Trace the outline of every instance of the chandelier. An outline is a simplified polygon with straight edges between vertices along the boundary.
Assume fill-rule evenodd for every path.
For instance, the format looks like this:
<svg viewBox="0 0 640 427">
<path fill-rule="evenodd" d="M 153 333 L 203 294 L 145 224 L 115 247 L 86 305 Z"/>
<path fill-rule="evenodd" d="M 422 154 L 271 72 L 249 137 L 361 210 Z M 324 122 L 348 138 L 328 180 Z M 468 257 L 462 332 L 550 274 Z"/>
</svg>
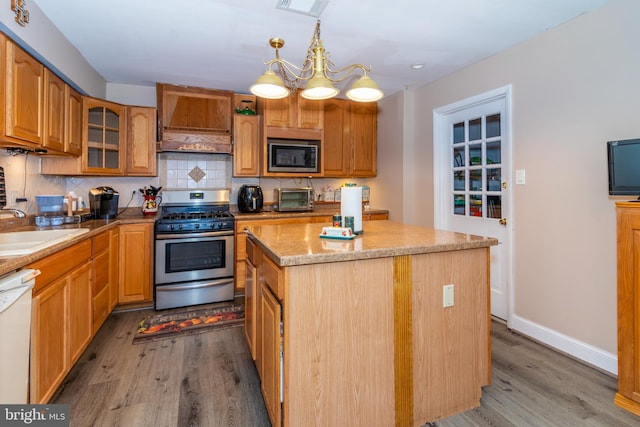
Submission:
<svg viewBox="0 0 640 427">
<path fill-rule="evenodd" d="M 372 69 L 361 64 L 354 64 L 338 69 L 333 69 L 334 64 L 329 58 L 330 54 L 325 52 L 320 35 L 320 20 L 318 20 L 303 64 L 299 67 L 281 58 L 278 50 L 284 46 L 284 39 L 276 37 L 269 40 L 270 44 L 275 50 L 275 58 L 265 62 L 267 69 L 250 88 L 251 93 L 259 97 L 273 99 L 279 99 L 284 98 L 304 84 L 304 88 L 301 92 L 302 97 L 312 100 L 321 100 L 335 97 L 340 91 L 333 84 L 344 80 L 357 70 L 361 70 L 363 74 L 345 94 L 349 99 L 359 102 L 372 102 L 381 99 L 383 94 L 376 84 L 367 74 Z"/>
</svg>

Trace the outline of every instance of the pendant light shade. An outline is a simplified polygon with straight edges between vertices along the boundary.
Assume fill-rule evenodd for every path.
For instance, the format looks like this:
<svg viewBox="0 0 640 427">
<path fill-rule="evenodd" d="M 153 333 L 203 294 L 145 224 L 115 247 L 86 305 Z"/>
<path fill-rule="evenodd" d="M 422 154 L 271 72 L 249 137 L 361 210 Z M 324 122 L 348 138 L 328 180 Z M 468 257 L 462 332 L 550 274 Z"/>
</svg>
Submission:
<svg viewBox="0 0 640 427">
<path fill-rule="evenodd" d="M 269 68 L 264 74 L 262 74 L 250 88 L 250 91 L 257 96 L 269 99 L 279 99 L 287 97 L 290 92 L 286 87 L 281 79 Z"/>
<path fill-rule="evenodd" d="M 334 87 L 330 80 L 322 75 L 316 74 L 306 85 L 304 90 L 301 92 L 301 96 L 307 99 L 314 100 L 322 100 L 334 97 L 339 93 L 338 89 Z"/>
<path fill-rule="evenodd" d="M 346 92 L 346 96 L 350 99 L 359 102 L 373 102 L 382 98 L 383 94 L 380 90 L 375 82 L 365 74 L 361 78 L 357 80 L 351 88 Z"/>
</svg>

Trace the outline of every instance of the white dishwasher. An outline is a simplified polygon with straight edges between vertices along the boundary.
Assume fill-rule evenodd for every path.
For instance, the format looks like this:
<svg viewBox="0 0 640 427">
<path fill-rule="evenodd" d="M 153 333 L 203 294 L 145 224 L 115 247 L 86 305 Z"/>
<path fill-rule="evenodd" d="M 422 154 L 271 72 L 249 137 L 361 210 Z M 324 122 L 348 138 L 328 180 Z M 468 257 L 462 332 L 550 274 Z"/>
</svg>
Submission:
<svg viewBox="0 0 640 427">
<path fill-rule="evenodd" d="M 0 277 L 0 379 L 0 404 L 28 404 L 29 352 L 30 345 L 31 307 L 32 289 L 35 283 L 35 277 L 41 272 L 37 270 L 26 269 Z"/>
</svg>

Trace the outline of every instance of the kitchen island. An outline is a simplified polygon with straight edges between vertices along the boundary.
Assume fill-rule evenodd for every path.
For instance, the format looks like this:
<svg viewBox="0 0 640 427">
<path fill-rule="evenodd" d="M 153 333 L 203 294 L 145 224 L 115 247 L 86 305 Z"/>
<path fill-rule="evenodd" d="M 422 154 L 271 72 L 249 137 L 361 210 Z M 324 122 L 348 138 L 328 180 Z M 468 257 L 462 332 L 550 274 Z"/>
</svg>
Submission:
<svg viewBox="0 0 640 427">
<path fill-rule="evenodd" d="M 481 387 L 490 384 L 489 299 L 489 248 L 497 243 L 496 239 L 437 230 L 387 221 L 364 222 L 364 233 L 351 240 L 320 239 L 322 224 L 300 224 L 257 226 L 248 229 L 247 257 L 246 322 L 247 337 L 261 380 L 263 395 L 273 425 L 296 426 L 302 425 L 329 426 L 418 426 L 479 406 Z M 447 285 L 453 285 L 452 300 L 444 308 L 443 293 Z"/>
</svg>

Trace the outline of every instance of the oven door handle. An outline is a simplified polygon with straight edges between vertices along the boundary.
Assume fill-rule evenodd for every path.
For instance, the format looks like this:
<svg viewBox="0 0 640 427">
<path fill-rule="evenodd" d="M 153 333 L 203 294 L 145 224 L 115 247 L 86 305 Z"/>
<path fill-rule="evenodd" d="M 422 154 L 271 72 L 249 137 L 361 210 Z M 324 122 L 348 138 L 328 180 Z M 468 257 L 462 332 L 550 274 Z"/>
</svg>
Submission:
<svg viewBox="0 0 640 427">
<path fill-rule="evenodd" d="M 229 232 L 230 231 L 223 231 L 221 232 L 200 232 L 196 233 L 176 234 L 168 234 L 156 233 L 156 240 L 180 239 L 189 238 L 217 237 L 228 236 L 233 236 L 233 231 Z"/>
<path fill-rule="evenodd" d="M 197 289 L 217 286 L 232 283 L 234 279 L 224 279 L 208 281 L 186 283 L 178 284 L 164 285 L 160 284 L 156 285 L 156 288 L 163 291 L 181 291 L 189 289 Z"/>
</svg>

